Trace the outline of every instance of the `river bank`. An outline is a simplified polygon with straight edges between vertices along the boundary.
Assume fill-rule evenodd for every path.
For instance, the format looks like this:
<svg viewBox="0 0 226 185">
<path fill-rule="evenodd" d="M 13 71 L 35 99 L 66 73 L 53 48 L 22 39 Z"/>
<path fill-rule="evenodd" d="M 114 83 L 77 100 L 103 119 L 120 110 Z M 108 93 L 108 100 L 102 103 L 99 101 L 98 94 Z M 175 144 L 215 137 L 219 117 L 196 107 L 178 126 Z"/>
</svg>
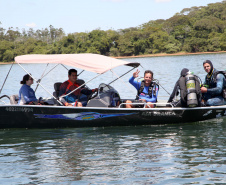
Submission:
<svg viewBox="0 0 226 185">
<path fill-rule="evenodd" d="M 119 59 L 122 58 L 137 58 L 152 57 L 157 57 L 170 56 L 174 56 L 189 55 L 196 55 L 207 54 L 222 53 L 226 53 L 226 51 L 218 51 L 216 52 L 201 52 L 191 53 L 181 52 L 170 54 L 164 53 L 150 54 L 144 55 L 128 56 L 124 56 L 112 57 L 115 58 Z M 11 64 L 14 62 L 0 62 L 0 64 Z"/>
<path fill-rule="evenodd" d="M 155 57 L 170 56 L 174 56 L 189 55 L 196 55 L 207 54 L 222 53 L 226 53 L 226 51 L 218 51 L 216 52 L 199 52 L 193 53 L 181 52 L 170 54 L 165 53 L 149 54 L 145 55 L 129 56 L 123 56 L 113 57 L 116 58 L 138 58 L 151 57 Z"/>
</svg>

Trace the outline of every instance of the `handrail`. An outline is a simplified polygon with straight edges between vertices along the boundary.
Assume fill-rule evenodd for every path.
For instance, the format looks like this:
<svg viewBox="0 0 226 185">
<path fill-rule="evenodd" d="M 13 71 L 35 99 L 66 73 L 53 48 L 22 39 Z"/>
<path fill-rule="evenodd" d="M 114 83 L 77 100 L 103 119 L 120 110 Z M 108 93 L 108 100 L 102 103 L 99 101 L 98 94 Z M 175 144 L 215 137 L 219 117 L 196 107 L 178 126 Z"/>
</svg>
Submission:
<svg viewBox="0 0 226 185">
<path fill-rule="evenodd" d="M 143 109 L 144 108 L 145 108 L 146 105 L 150 107 L 148 108 L 151 108 L 149 104 L 151 103 L 145 103 L 147 102 L 142 103 L 138 103 L 132 102 L 134 103 L 122 103 L 117 107 L 120 108 L 124 108 L 120 106 L 128 104 L 137 105 L 144 105 Z M 152 103 L 150 104 L 159 105 L 171 105 L 172 109 L 174 106 L 170 103 Z"/>
</svg>

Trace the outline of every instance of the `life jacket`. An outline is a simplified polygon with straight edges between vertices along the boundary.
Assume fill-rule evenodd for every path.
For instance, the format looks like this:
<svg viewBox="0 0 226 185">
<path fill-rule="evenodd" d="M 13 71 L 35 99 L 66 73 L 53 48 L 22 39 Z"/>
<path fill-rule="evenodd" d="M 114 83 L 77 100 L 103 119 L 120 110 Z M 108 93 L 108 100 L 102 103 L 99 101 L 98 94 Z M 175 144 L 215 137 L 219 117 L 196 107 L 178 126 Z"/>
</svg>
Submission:
<svg viewBox="0 0 226 185">
<path fill-rule="evenodd" d="M 223 74 L 225 78 L 226 81 L 226 71 L 217 71 L 217 70 L 213 73 L 213 77 L 212 78 L 214 83 L 216 83 L 216 79 L 218 74 Z"/>
<path fill-rule="evenodd" d="M 194 75 L 189 74 L 185 76 L 181 76 L 178 81 L 178 83 L 180 91 L 181 102 L 182 106 L 192 107 L 199 106 L 200 104 L 201 99 L 200 83 L 198 79 L 198 78 Z"/>
<path fill-rule="evenodd" d="M 212 72 L 209 76 L 209 74 L 206 75 L 205 80 L 205 84 L 207 88 L 214 88 L 216 85 L 216 80 L 217 74 L 219 74 L 217 70 L 215 69 L 214 68 Z"/>
<path fill-rule="evenodd" d="M 66 90 L 64 94 L 66 94 L 70 91 L 70 87 L 73 86 L 77 87 L 75 88 L 79 87 L 79 84 L 75 83 L 73 83 L 69 80 L 67 80 L 68 84 Z"/>
<path fill-rule="evenodd" d="M 151 98 L 153 93 L 154 96 L 156 96 L 156 92 L 158 88 L 159 90 L 159 85 L 155 82 L 151 82 L 151 83 L 148 90 L 148 94 Z M 138 91 L 137 98 L 135 99 L 139 99 L 139 95 L 142 93 L 147 94 L 143 92 L 145 85 L 144 81 L 145 80 L 141 81 L 141 85 L 139 90 Z"/>
<path fill-rule="evenodd" d="M 218 71 L 216 69 L 212 75 L 212 83 L 215 85 L 217 82 L 217 75 L 219 74 L 223 74 L 223 75 L 225 79 L 224 78 L 224 82 L 223 86 L 224 84 L 222 92 L 222 96 L 226 99 L 226 71 Z M 207 81 L 207 76 L 206 78 L 206 83 Z M 210 87 L 211 89 L 211 86 Z"/>
</svg>

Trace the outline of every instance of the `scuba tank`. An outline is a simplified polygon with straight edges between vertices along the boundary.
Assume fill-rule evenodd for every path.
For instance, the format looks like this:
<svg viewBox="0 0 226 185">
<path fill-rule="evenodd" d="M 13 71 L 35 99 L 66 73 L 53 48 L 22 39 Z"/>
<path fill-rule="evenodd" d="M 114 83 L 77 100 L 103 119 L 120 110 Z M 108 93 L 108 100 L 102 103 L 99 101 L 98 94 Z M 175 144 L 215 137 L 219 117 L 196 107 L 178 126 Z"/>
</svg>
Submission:
<svg viewBox="0 0 226 185">
<path fill-rule="evenodd" d="M 187 106 L 190 107 L 194 107 L 198 106 L 198 102 L 197 97 L 196 89 L 195 76 L 192 74 L 190 73 L 192 72 L 188 72 L 185 77 L 185 80 L 187 92 Z"/>
</svg>

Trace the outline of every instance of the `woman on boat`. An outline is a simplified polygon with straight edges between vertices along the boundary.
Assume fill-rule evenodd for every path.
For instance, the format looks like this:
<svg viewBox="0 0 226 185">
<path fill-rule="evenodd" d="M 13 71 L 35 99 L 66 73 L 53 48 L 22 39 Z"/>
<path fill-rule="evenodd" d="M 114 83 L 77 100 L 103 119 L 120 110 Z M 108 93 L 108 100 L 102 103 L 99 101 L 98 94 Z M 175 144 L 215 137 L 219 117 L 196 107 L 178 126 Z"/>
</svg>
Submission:
<svg viewBox="0 0 226 185">
<path fill-rule="evenodd" d="M 30 104 L 40 104 L 38 103 L 42 104 L 43 102 L 38 100 L 35 95 L 35 94 L 34 90 L 30 87 L 33 83 L 33 78 L 28 74 L 27 74 L 23 76 L 23 80 L 20 82 L 22 85 L 22 86 L 19 91 L 19 99 L 18 103 L 19 105 Z"/>
<path fill-rule="evenodd" d="M 153 80 L 153 72 L 150 70 L 146 70 L 144 73 L 144 80 L 140 82 L 134 80 L 139 76 L 139 72 L 140 72 L 137 68 L 137 71 L 133 73 L 133 76 L 129 79 L 129 83 L 133 85 L 137 90 L 138 91 L 137 98 L 138 102 L 143 103 L 147 103 L 146 106 L 146 108 L 154 107 L 153 103 L 155 103 L 157 102 L 158 90 L 158 86 L 155 82 L 151 81 Z M 135 106 L 131 104 L 132 102 L 131 100 L 127 100 L 126 103 L 126 108 L 132 108 Z"/>
</svg>

